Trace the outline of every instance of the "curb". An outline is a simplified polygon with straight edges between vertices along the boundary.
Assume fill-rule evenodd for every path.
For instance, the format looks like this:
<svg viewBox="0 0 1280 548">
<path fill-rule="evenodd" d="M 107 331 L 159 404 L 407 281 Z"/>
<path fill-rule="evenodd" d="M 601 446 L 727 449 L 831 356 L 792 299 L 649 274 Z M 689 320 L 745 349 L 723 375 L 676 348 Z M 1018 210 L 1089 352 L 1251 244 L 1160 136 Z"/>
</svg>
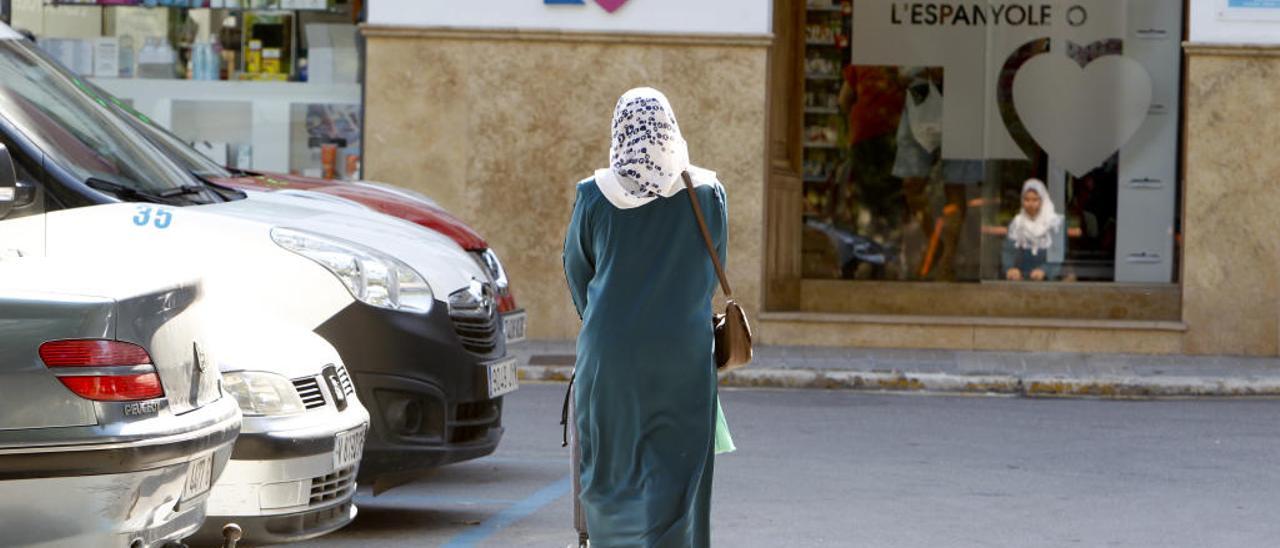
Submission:
<svg viewBox="0 0 1280 548">
<path fill-rule="evenodd" d="M 1022 377 L 1000 374 L 966 374 L 890 372 L 777 368 L 744 368 L 721 376 L 719 385 L 728 387 L 855 390 L 861 391 L 1015 395 L 1027 397 L 1058 398 L 1256 397 L 1280 397 L 1280 379 L 1216 378 L 1168 376 L 1152 377 L 1104 377 L 1078 378 L 1037 375 Z M 572 374 L 572 365 L 524 365 L 517 368 L 520 381 L 537 382 L 568 382 Z"/>
</svg>

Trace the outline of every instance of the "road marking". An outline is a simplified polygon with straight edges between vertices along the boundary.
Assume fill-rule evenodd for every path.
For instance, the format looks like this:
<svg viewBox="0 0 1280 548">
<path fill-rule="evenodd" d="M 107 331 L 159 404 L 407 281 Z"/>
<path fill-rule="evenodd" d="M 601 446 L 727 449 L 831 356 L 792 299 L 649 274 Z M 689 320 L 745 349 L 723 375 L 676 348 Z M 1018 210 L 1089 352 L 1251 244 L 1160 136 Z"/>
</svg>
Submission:
<svg viewBox="0 0 1280 548">
<path fill-rule="evenodd" d="M 566 476 L 544 487 L 532 495 L 503 510 L 496 515 L 477 526 L 455 536 L 444 544 L 441 548 L 472 548 L 480 542 L 485 540 L 558 499 L 570 493 L 572 475 Z"/>
</svg>

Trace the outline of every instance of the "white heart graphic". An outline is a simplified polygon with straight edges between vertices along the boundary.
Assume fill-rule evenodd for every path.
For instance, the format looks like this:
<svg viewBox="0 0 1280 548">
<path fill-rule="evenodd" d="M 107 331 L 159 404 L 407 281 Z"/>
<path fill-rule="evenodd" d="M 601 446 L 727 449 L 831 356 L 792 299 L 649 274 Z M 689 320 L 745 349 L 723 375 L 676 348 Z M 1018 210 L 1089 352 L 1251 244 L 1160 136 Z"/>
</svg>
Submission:
<svg viewBox="0 0 1280 548">
<path fill-rule="evenodd" d="M 1125 144 L 1145 121 L 1152 98 L 1151 78 L 1143 66 L 1133 59 L 1119 55 L 1104 55 L 1083 67 L 1064 55 L 1042 54 L 1027 61 L 1018 72 L 1013 82 L 1013 98 L 1016 110 L 1024 127 L 1047 154 L 1073 175 L 1082 176 L 1100 165 Z"/>
</svg>

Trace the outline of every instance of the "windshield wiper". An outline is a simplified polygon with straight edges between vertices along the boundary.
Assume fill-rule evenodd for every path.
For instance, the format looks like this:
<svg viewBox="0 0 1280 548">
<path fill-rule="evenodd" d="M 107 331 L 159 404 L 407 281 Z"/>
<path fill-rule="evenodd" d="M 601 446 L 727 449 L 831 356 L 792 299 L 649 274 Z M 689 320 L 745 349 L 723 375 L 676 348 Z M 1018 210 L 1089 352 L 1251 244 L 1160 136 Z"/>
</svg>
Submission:
<svg viewBox="0 0 1280 548">
<path fill-rule="evenodd" d="M 194 171 L 189 172 L 214 194 L 225 202 L 229 202 L 243 199 L 247 197 L 245 193 L 237 189 L 212 181 L 209 177 L 217 177 L 215 175 L 204 174 Z"/>
<path fill-rule="evenodd" d="M 201 185 L 183 185 L 178 187 L 160 192 L 157 195 L 163 198 L 170 198 L 180 196 L 200 193 L 205 190 L 205 187 Z"/>
<path fill-rule="evenodd" d="M 136 199 L 147 202 L 171 205 L 181 205 L 168 197 L 153 194 L 138 190 L 134 188 L 111 181 L 94 177 L 90 177 L 84 182 L 87 186 L 99 190 L 112 193 L 121 198 L 128 199 Z"/>
</svg>

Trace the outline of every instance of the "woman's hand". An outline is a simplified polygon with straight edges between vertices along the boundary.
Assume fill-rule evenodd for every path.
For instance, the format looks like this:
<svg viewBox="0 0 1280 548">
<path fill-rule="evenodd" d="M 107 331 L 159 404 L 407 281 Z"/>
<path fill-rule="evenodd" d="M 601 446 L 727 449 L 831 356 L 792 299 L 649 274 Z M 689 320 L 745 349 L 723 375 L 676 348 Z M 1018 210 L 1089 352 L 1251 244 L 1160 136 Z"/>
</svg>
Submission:
<svg viewBox="0 0 1280 548">
<path fill-rule="evenodd" d="M 1034 281 L 1042 281 L 1045 279 L 1046 275 L 1042 269 L 1037 268 L 1032 270 L 1030 274 L 1030 279 Z"/>
<path fill-rule="evenodd" d="M 1022 281 L 1022 274 L 1020 270 L 1016 268 L 1010 268 L 1006 273 L 1007 280 L 1014 281 Z"/>
</svg>

